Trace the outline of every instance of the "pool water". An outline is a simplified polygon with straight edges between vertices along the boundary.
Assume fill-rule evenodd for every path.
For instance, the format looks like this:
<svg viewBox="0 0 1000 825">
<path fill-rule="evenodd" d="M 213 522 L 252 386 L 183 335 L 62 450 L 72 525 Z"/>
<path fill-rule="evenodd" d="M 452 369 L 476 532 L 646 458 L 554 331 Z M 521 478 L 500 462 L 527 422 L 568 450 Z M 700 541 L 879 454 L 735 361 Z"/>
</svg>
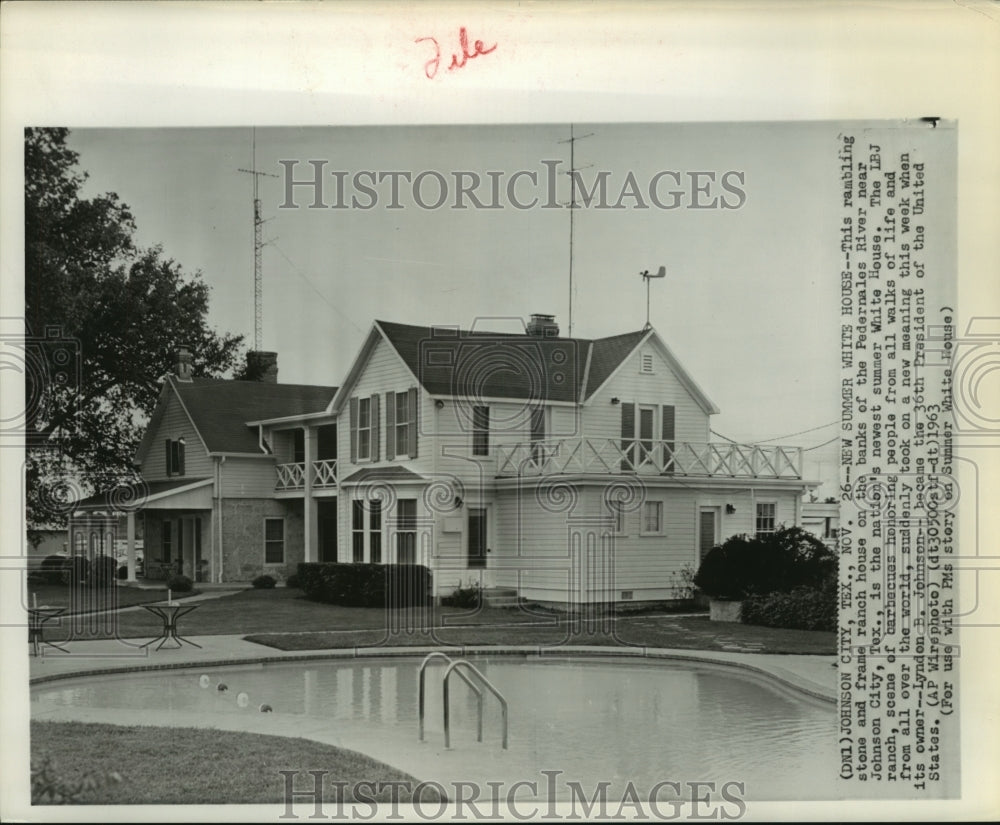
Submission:
<svg viewBox="0 0 1000 825">
<path fill-rule="evenodd" d="M 442 664 L 428 666 L 425 743 L 417 737 L 417 659 L 388 658 L 264 664 L 200 670 L 162 671 L 84 678 L 42 685 L 32 691 L 32 714 L 41 717 L 61 709 L 105 709 L 126 720 L 142 712 L 151 723 L 189 724 L 193 718 L 231 728 L 246 720 L 250 729 L 259 730 L 265 716 L 269 731 L 311 736 L 364 751 L 424 779 L 471 781 L 533 779 L 542 782 L 541 770 L 563 771 L 560 781 L 575 781 L 588 788 L 606 780 L 619 790 L 630 780 L 637 789 L 665 781 L 745 782 L 747 800 L 827 799 L 836 780 L 834 705 L 806 698 L 767 679 L 718 666 L 684 663 L 499 656 L 471 658 L 509 702 L 510 750 L 500 750 L 500 711 L 494 698 L 485 695 L 484 742 L 476 742 L 476 702 L 469 688 L 454 676 L 450 681 L 452 709 L 451 750 L 443 749 Z M 274 713 L 261 714 L 260 705 L 269 704 Z"/>
</svg>

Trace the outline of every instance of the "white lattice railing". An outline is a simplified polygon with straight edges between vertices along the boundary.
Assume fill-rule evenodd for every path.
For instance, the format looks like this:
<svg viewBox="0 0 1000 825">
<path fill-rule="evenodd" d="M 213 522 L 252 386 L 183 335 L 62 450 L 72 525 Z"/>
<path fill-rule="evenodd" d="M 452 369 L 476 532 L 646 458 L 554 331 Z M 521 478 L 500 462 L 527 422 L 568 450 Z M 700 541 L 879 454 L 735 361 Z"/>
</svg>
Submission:
<svg viewBox="0 0 1000 825">
<path fill-rule="evenodd" d="M 634 440 L 578 438 L 548 441 L 524 442 L 496 446 L 498 476 L 530 476 L 591 473 L 618 474 L 682 475 L 686 476 L 797 479 L 802 477 L 802 451 L 799 447 L 748 445 L 732 443 L 701 443 L 654 440 Z"/>
<path fill-rule="evenodd" d="M 337 480 L 337 459 L 330 459 L 328 460 L 320 460 L 313 462 L 313 469 L 314 473 L 313 482 L 314 487 L 318 487 L 323 488 L 336 486 Z"/>
<path fill-rule="evenodd" d="M 275 490 L 280 491 L 301 490 L 305 488 L 305 462 L 300 462 L 281 464 L 276 466 L 276 479 Z M 312 463 L 313 483 L 313 488 L 324 488 L 335 487 L 337 483 L 337 461 L 333 459 L 315 461 Z"/>
<path fill-rule="evenodd" d="M 296 463 L 280 464 L 276 466 L 277 481 L 275 486 L 276 490 L 287 490 L 304 489 L 305 485 L 305 464 L 301 462 Z"/>
</svg>

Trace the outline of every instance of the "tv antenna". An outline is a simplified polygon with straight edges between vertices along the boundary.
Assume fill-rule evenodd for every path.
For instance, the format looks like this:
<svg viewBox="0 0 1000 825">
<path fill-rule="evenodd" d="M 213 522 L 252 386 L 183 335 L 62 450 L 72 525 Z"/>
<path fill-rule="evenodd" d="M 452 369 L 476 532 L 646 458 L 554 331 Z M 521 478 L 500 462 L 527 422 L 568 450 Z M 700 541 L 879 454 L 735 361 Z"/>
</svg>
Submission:
<svg viewBox="0 0 1000 825">
<path fill-rule="evenodd" d="M 570 147 L 570 168 L 567 173 L 570 178 L 571 199 L 569 203 L 570 217 L 569 256 L 569 290 L 568 313 L 568 337 L 572 338 L 573 322 L 573 254 L 574 232 L 574 215 L 576 208 L 576 189 L 574 175 L 578 170 L 575 165 L 575 142 L 593 136 L 594 132 L 579 136 L 574 136 L 574 127 L 571 123 L 570 128 L 571 136 L 568 140 L 560 141 L 558 143 L 568 143 Z"/>
<path fill-rule="evenodd" d="M 250 174 L 253 179 L 253 211 L 254 233 L 254 350 L 260 351 L 262 344 L 262 250 L 263 246 L 262 235 L 263 220 L 261 214 L 261 203 L 259 195 L 259 179 L 262 175 L 276 178 L 280 176 L 256 170 L 256 132 L 255 127 L 252 132 L 252 163 L 250 169 L 238 168 L 239 172 Z"/>
<path fill-rule="evenodd" d="M 656 273 L 651 273 L 647 270 L 641 272 L 640 274 L 646 284 L 647 288 L 646 315 L 646 322 L 643 331 L 647 330 L 651 328 L 650 317 L 650 281 L 653 279 L 665 278 L 666 274 L 665 266 L 661 265 Z"/>
</svg>

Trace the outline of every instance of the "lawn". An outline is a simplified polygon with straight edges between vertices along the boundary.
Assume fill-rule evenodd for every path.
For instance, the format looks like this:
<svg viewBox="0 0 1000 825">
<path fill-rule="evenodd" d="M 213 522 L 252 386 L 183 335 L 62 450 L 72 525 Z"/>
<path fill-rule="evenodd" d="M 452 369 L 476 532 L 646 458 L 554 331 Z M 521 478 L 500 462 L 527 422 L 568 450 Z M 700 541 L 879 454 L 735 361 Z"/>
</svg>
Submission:
<svg viewBox="0 0 1000 825">
<path fill-rule="evenodd" d="M 324 799 L 333 804 L 337 799 L 334 781 L 347 782 L 343 802 L 356 801 L 351 791 L 356 782 L 409 782 L 410 789 L 418 785 L 417 779 L 359 753 L 303 739 L 192 728 L 163 728 L 82 723 L 32 721 L 31 726 L 32 769 L 45 754 L 51 759 L 48 775 L 73 785 L 87 778 L 117 774 L 121 781 L 108 781 L 74 800 L 75 804 L 284 804 L 285 777 L 278 770 L 297 770 L 303 775 L 296 777 L 296 788 L 312 787 L 312 778 L 304 774 L 310 770 L 325 770 Z M 41 797 L 33 776 L 32 803 L 52 804 L 51 797 Z M 380 801 L 390 801 L 391 787 L 370 795 Z M 435 801 L 434 787 L 422 789 L 421 800 Z M 400 785 L 398 798 L 402 803 L 411 799 L 407 786 Z"/>
<path fill-rule="evenodd" d="M 805 631 L 726 623 L 712 622 L 705 616 L 644 615 L 617 617 L 608 627 L 601 623 L 581 623 L 571 618 L 560 617 L 558 622 L 547 626 L 528 625 L 512 622 L 501 626 L 449 627 L 420 632 L 392 632 L 365 630 L 346 632 L 314 632 L 287 634 L 253 634 L 246 637 L 249 641 L 283 650 L 305 650 L 384 646 L 530 645 L 545 647 L 568 645 L 671 648 L 751 653 L 828 655 L 835 653 L 835 634 L 831 632 Z"/>
<path fill-rule="evenodd" d="M 85 612 L 118 608 L 165 600 L 167 595 L 166 587 L 149 589 L 116 585 L 113 589 L 101 587 L 79 587 L 74 594 L 67 584 L 34 584 L 29 582 L 28 587 L 27 605 L 33 605 L 70 608 L 74 612 Z M 176 599 L 185 598 L 198 594 L 197 590 L 182 594 L 175 592 L 171 595 Z"/>
<path fill-rule="evenodd" d="M 506 624 L 537 621 L 538 617 L 515 611 L 486 609 L 472 615 L 460 608 L 431 608 L 427 612 L 334 606 L 307 601 L 297 589 L 276 588 L 269 590 L 243 590 L 234 594 L 206 600 L 180 621 L 180 632 L 186 636 L 211 635 L 241 635 L 277 632 L 318 632 L 336 630 L 381 630 L 396 624 L 422 626 L 443 626 L 455 622 L 480 624 L 502 622 Z M 163 623 L 147 612 L 139 610 L 115 614 L 113 624 L 104 621 L 97 629 L 89 622 L 85 632 L 77 628 L 73 638 L 78 640 L 114 637 L 116 629 L 119 638 L 148 638 L 158 636 Z M 56 620 L 47 625 L 46 639 L 58 641 L 70 638 L 70 622 Z"/>
</svg>

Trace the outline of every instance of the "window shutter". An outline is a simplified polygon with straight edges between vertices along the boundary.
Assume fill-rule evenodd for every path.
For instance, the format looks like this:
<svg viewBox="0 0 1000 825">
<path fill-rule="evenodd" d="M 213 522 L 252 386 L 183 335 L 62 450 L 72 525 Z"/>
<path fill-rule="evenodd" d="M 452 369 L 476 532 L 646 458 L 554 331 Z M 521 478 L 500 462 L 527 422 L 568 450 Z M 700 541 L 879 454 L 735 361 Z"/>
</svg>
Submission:
<svg viewBox="0 0 1000 825">
<path fill-rule="evenodd" d="M 418 436 L 417 415 L 418 417 L 417 388 L 410 388 L 408 392 L 409 420 L 408 426 L 409 430 L 408 438 L 409 452 L 409 458 L 417 458 L 418 454 L 418 447 L 417 442 Z"/>
<path fill-rule="evenodd" d="M 172 443 L 170 439 L 165 439 L 165 467 L 167 475 L 171 475 L 173 470 Z"/>
<path fill-rule="evenodd" d="M 634 467 L 635 404 L 622 402 L 621 407 L 621 447 L 624 454 L 621 464 L 622 471 L 632 471 Z"/>
<path fill-rule="evenodd" d="M 370 413 L 371 417 L 371 461 L 378 461 L 380 456 L 380 422 L 379 399 L 379 394 L 373 394 L 371 397 Z"/>
<path fill-rule="evenodd" d="M 350 445 L 350 460 L 352 464 L 357 464 L 358 432 L 358 401 L 357 397 L 352 397 L 349 402 Z"/>
<path fill-rule="evenodd" d="M 395 458 L 396 438 L 396 425 L 395 392 L 386 392 L 386 459 L 391 460 Z"/>
<path fill-rule="evenodd" d="M 662 427 L 662 439 L 664 443 L 664 473 L 673 473 L 675 466 L 673 455 L 675 444 L 675 407 L 671 405 L 665 405 L 661 407 Z"/>
<path fill-rule="evenodd" d="M 178 441 L 176 442 L 177 456 L 177 470 L 179 475 L 184 476 L 185 474 L 185 445 Z"/>
</svg>

